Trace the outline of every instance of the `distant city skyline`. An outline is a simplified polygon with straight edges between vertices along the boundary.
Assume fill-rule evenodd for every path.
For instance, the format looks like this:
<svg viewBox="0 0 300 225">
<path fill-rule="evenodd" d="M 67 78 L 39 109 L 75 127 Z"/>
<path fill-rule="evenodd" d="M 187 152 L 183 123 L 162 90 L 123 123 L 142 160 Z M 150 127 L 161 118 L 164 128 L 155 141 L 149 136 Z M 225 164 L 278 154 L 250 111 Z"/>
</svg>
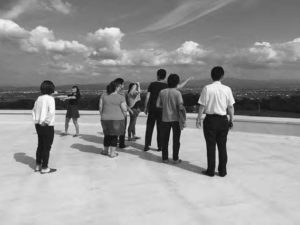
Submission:
<svg viewBox="0 0 300 225">
<path fill-rule="evenodd" d="M 300 66 L 300 19 L 299 15 L 300 1 L 294 0 L 171 0 L 165 1 L 153 0 L 149 1 L 129 0 L 87 0 L 2 0 L 0 4 L 0 68 L 1 86 L 9 85 L 20 86 L 38 85 L 44 79 L 51 79 L 58 85 L 77 83 L 89 84 L 107 82 L 119 76 L 123 77 L 127 80 L 148 81 L 155 79 L 155 73 L 158 68 L 165 68 L 171 73 L 177 73 L 184 79 L 191 76 L 201 79 L 208 78 L 210 69 L 215 65 L 224 65 L 227 77 L 242 79 L 281 79 L 285 80 L 294 79 L 300 80 L 299 72 Z"/>
</svg>

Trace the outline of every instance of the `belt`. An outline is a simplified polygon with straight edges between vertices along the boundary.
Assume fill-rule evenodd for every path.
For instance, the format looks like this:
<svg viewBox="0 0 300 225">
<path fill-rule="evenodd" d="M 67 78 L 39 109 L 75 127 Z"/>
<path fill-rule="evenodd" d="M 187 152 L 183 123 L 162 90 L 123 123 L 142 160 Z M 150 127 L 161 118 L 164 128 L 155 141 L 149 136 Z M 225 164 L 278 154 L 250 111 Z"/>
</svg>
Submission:
<svg viewBox="0 0 300 225">
<path fill-rule="evenodd" d="M 227 115 L 211 114 L 206 114 L 206 117 L 214 117 L 223 118 L 227 118 Z"/>
</svg>

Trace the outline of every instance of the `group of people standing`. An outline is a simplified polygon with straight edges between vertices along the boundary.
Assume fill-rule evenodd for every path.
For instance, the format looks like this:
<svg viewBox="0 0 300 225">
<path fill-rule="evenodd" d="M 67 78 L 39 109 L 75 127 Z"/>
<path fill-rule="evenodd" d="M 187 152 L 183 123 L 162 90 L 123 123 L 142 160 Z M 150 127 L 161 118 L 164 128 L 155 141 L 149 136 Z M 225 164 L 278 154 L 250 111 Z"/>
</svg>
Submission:
<svg viewBox="0 0 300 225">
<path fill-rule="evenodd" d="M 186 114 L 182 95 L 179 89 L 183 88 L 192 78 L 180 83 L 180 77 L 176 74 L 170 74 L 165 82 L 168 73 L 163 69 L 157 70 L 157 80 L 151 83 L 148 88 L 144 106 L 141 105 L 141 88 L 139 82 L 130 83 L 126 94 L 123 93 L 124 85 L 124 80 L 120 78 L 115 79 L 107 85 L 106 90 L 101 96 L 99 102 L 99 110 L 104 137 L 104 148 L 101 153 L 112 158 L 118 156 L 117 147 L 122 148 L 126 148 L 125 141 L 125 136 L 127 124 L 127 114 L 129 113 L 129 124 L 127 129 L 128 135 L 128 141 L 134 141 L 141 137 L 136 136 L 135 126 L 139 114 L 143 109 L 147 117 L 144 151 L 149 151 L 152 141 L 152 134 L 156 123 L 157 131 L 157 150 L 162 152 L 162 162 L 169 163 L 168 148 L 171 129 L 173 134 L 173 163 L 177 164 L 181 162 L 179 156 L 181 132 L 185 126 Z M 218 174 L 222 177 L 226 176 L 227 154 L 226 144 L 228 131 L 233 126 L 234 106 L 233 108 L 234 100 L 231 89 L 221 83 L 224 73 L 223 68 L 218 66 L 211 69 L 211 76 L 213 83 L 204 87 L 202 91 L 198 102 L 200 106 L 196 123 L 197 128 L 202 126 L 201 122 L 202 114 L 206 114 L 203 124 L 204 136 L 206 141 L 207 151 L 207 169 L 204 174 L 210 176 L 215 176 L 215 158 L 216 146 L 218 147 L 219 159 Z M 49 154 L 53 140 L 54 135 L 55 105 L 53 95 L 55 87 L 51 81 L 44 81 L 41 85 L 41 90 L 42 94 L 35 103 L 33 111 L 33 116 L 38 136 L 38 146 L 36 154 L 36 171 L 43 173 L 53 172 L 48 166 Z M 75 137 L 79 135 L 79 126 L 77 120 L 79 118 L 78 105 L 78 101 L 80 98 L 80 92 L 78 86 L 73 86 L 71 95 L 59 98 L 69 101 L 65 126 L 65 134 L 68 134 L 68 125 L 72 117 L 76 130 Z"/>
</svg>

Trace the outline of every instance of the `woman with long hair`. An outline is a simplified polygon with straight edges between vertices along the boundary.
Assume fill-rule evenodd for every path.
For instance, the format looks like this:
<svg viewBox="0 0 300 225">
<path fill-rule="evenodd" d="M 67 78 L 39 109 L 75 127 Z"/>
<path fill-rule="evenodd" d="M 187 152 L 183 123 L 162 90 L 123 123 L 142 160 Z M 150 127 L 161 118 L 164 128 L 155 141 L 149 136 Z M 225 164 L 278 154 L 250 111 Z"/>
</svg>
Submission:
<svg viewBox="0 0 300 225">
<path fill-rule="evenodd" d="M 135 128 L 137 119 L 138 116 L 141 111 L 140 106 L 141 102 L 141 98 L 140 96 L 141 90 L 139 82 L 135 82 L 137 83 L 130 83 L 126 97 L 128 107 L 132 110 L 129 112 L 130 118 L 130 120 L 128 128 L 128 141 L 135 141 L 135 140 L 140 138 L 141 137 L 137 137 L 136 134 Z"/>
<path fill-rule="evenodd" d="M 119 155 L 116 152 L 117 144 L 118 140 L 118 136 L 124 134 L 124 130 L 126 129 L 125 124 L 125 119 L 127 112 L 127 107 L 125 97 L 120 94 L 119 93 L 122 87 L 121 85 L 113 81 L 107 86 L 106 93 L 103 93 L 100 99 L 99 104 L 99 109 L 104 136 L 104 149 L 102 152 L 102 154 L 110 156 L 112 158 L 113 158 Z"/>
<path fill-rule="evenodd" d="M 68 131 L 69 125 L 70 120 L 72 119 L 75 126 L 76 132 L 76 134 L 72 136 L 74 137 L 78 137 L 79 135 L 79 129 L 78 118 L 80 117 L 79 110 L 79 100 L 81 97 L 80 90 L 78 86 L 73 86 L 72 89 L 72 93 L 68 95 L 68 97 L 64 99 L 68 101 L 67 111 L 66 115 L 65 124 L 65 131 L 64 135 L 68 135 Z"/>
</svg>

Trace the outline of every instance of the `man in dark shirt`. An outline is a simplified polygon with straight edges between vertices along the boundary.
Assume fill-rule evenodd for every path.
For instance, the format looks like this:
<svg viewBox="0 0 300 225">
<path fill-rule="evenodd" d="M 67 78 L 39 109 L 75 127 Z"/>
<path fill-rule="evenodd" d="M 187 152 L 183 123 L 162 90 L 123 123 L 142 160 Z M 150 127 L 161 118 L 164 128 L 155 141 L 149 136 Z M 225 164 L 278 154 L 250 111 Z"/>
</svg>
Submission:
<svg viewBox="0 0 300 225">
<path fill-rule="evenodd" d="M 156 105 L 157 99 L 161 90 L 165 89 L 169 86 L 163 81 L 166 77 L 166 70 L 160 68 L 157 72 L 157 81 L 152 82 L 149 86 L 145 102 L 145 114 L 148 115 L 147 120 L 145 139 L 145 142 L 144 151 L 148 151 L 152 141 L 152 135 L 155 123 L 156 123 L 157 131 L 157 143 L 158 151 L 161 151 L 161 147 L 160 135 L 162 116 L 162 110 L 161 108 L 157 108 Z"/>
<path fill-rule="evenodd" d="M 166 70 L 160 68 L 157 72 L 157 81 L 150 83 L 146 97 L 145 104 L 145 114 L 148 115 L 146 128 L 145 141 L 144 151 L 148 151 L 150 149 L 149 146 L 151 146 L 152 139 L 152 135 L 155 123 L 156 123 L 157 129 L 157 143 L 158 151 L 162 151 L 161 139 L 160 141 L 161 133 L 162 110 L 162 109 L 157 107 L 156 104 L 160 91 L 169 87 L 168 86 L 167 83 L 163 80 L 165 80 L 167 74 Z M 193 79 L 193 77 L 190 77 L 183 82 L 177 86 L 177 89 L 180 89 L 184 87 L 189 81 Z"/>
</svg>

